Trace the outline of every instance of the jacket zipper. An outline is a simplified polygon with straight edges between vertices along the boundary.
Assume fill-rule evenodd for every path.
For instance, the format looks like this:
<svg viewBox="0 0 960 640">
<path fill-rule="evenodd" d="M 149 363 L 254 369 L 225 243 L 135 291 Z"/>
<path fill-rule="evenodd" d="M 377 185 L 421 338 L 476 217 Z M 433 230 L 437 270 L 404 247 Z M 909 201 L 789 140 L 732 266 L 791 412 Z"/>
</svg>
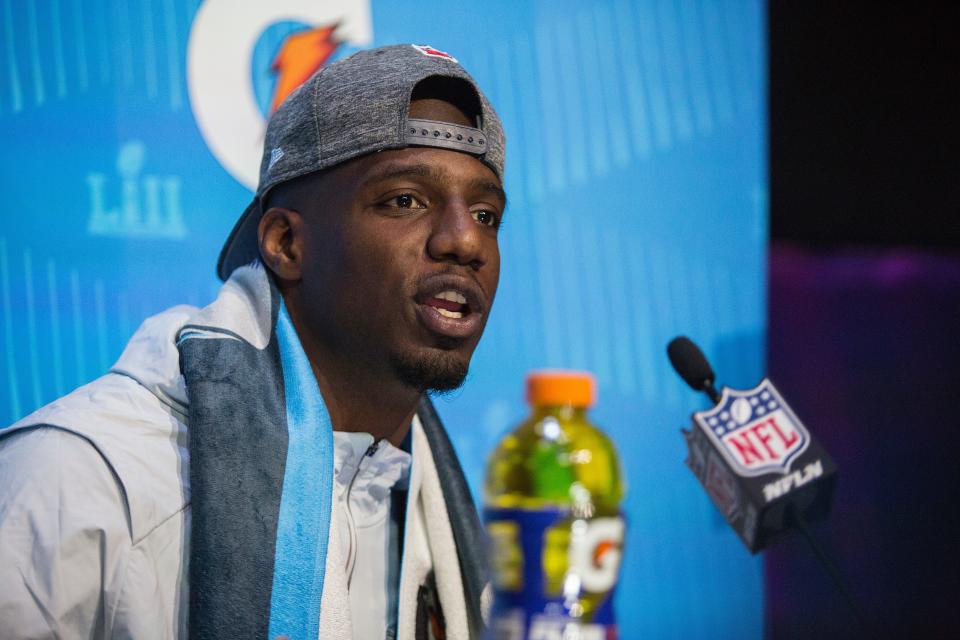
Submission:
<svg viewBox="0 0 960 640">
<path fill-rule="evenodd" d="M 346 506 L 348 526 L 350 534 L 350 543 L 347 564 L 347 587 L 350 587 L 355 566 L 357 553 L 358 541 L 358 536 L 352 512 L 350 497 L 355 480 L 358 476 L 365 458 L 372 457 L 378 449 L 379 445 L 379 441 L 374 441 L 367 449 L 359 461 L 347 489 L 346 496 Z"/>
</svg>

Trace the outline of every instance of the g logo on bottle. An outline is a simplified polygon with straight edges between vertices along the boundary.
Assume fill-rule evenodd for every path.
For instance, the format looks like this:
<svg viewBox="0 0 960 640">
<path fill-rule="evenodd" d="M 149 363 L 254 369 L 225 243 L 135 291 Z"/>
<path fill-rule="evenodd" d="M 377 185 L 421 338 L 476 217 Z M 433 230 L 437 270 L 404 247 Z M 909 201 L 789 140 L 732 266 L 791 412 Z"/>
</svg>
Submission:
<svg viewBox="0 0 960 640">
<path fill-rule="evenodd" d="M 571 527 L 571 539 L 569 557 L 571 572 L 580 576 L 581 586 L 586 592 L 603 593 L 612 589 L 616 583 L 622 556 L 622 548 L 625 525 L 621 517 L 601 517 L 587 520 L 575 520 Z"/>
</svg>

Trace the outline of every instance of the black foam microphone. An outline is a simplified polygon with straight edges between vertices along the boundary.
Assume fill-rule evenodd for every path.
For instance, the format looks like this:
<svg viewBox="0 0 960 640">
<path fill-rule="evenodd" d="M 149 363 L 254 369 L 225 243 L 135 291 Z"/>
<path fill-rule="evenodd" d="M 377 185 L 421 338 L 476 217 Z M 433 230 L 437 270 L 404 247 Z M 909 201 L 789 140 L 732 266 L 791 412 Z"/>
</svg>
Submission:
<svg viewBox="0 0 960 640">
<path fill-rule="evenodd" d="M 836 465 L 806 428 L 770 381 L 765 378 L 753 389 L 741 390 L 724 387 L 719 394 L 714 385 L 716 377 L 711 366 L 699 348 L 687 337 L 674 338 L 668 345 L 668 356 L 677 372 L 692 389 L 706 393 L 714 404 L 713 408 L 693 413 L 691 428 L 682 430 L 688 447 L 687 465 L 704 487 L 709 496 L 751 552 L 757 552 L 800 523 L 824 517 L 828 512 L 835 480 Z"/>
<path fill-rule="evenodd" d="M 715 376 L 713 370 L 705 356 L 695 343 L 685 336 L 678 336 L 669 343 L 667 348 L 668 356 L 673 367 L 685 382 L 694 390 L 706 392 L 714 403 L 719 402 L 720 397 L 714 386 Z"/>
</svg>

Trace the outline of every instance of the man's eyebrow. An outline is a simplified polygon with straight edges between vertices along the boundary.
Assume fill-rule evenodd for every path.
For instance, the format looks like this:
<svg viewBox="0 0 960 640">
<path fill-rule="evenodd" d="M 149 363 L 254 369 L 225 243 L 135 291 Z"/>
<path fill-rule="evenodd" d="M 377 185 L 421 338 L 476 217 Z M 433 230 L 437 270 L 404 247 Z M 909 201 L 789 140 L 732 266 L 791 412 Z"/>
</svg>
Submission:
<svg viewBox="0 0 960 640">
<path fill-rule="evenodd" d="M 409 165 L 400 166 L 392 165 L 387 165 L 381 169 L 372 172 L 365 177 L 364 182 L 370 183 L 405 177 L 434 177 L 439 179 L 443 178 L 442 174 L 427 164 Z"/>
<path fill-rule="evenodd" d="M 449 176 L 441 169 L 433 165 L 417 164 L 404 166 L 388 165 L 379 170 L 375 170 L 365 178 L 364 182 L 368 184 L 400 178 L 411 177 L 430 178 L 442 182 L 449 182 Z M 502 200 L 504 209 L 506 208 L 507 196 L 503 188 L 495 182 L 480 177 L 471 181 L 470 186 L 474 189 L 492 194 Z"/>
<path fill-rule="evenodd" d="M 490 193 L 502 200 L 504 211 L 507 207 L 507 196 L 505 191 L 499 184 L 483 179 L 478 179 L 472 182 L 472 186 L 476 189 Z"/>
</svg>

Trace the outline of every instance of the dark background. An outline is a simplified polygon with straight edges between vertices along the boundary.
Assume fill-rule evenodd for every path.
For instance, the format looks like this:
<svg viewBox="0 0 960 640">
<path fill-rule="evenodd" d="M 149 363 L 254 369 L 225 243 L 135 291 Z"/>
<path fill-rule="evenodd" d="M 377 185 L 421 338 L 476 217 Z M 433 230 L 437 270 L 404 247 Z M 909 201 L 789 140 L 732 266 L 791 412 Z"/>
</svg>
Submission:
<svg viewBox="0 0 960 640">
<path fill-rule="evenodd" d="M 792 2 L 773 0 L 769 3 L 771 218 L 773 240 L 827 248 L 856 244 L 952 249 L 960 248 L 960 168 L 957 130 L 960 104 L 952 94 L 960 90 L 960 10 L 957 3 L 894 2 Z"/>
<path fill-rule="evenodd" d="M 957 6 L 920 3 L 817 3 L 772 1 L 769 5 L 771 228 L 768 364 L 771 377 L 836 460 L 841 470 L 831 519 L 815 526 L 816 533 L 838 562 L 857 600 L 881 626 L 883 637 L 956 637 L 960 629 L 960 521 L 957 502 L 960 497 L 960 338 L 960 180 L 957 127 L 960 105 L 951 94 L 960 86 Z M 765 552 L 767 638 L 874 638 L 860 628 L 801 539 L 793 538 Z"/>
</svg>

